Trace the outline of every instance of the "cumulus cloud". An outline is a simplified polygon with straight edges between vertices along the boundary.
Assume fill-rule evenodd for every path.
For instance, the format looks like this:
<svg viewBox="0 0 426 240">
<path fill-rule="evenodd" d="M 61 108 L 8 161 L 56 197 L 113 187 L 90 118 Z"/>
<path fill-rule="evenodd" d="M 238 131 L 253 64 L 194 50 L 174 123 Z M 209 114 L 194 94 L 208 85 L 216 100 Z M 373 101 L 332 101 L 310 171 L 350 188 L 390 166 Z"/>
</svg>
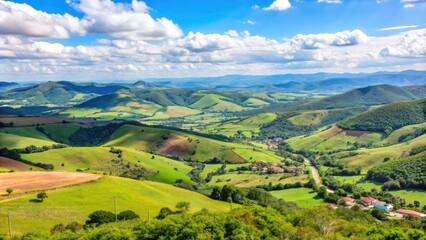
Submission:
<svg viewBox="0 0 426 240">
<path fill-rule="evenodd" d="M 365 43 L 368 41 L 368 36 L 361 31 L 357 29 L 352 31 L 345 31 L 332 34 L 310 34 L 306 35 L 300 34 L 297 35 L 290 40 L 291 44 L 295 46 L 299 46 L 304 49 L 317 49 L 322 48 L 328 45 L 331 46 L 342 46 L 355 45 Z"/>
<path fill-rule="evenodd" d="M 0 1 L 0 34 L 10 34 L 34 37 L 63 38 L 68 38 L 72 34 L 84 35 L 86 32 L 86 28 L 88 25 L 88 21 L 79 19 L 68 14 L 60 15 L 62 14 L 50 14 L 36 10 L 30 6 L 24 3 L 23 4 L 6 1 Z"/>
<path fill-rule="evenodd" d="M 26 4 L 17 3 L 6 1 L 0 1 L 0 34 L 9 34 L 43 38 L 69 38 L 71 34 L 81 35 L 102 33 L 103 34 L 108 34 L 115 38 L 141 39 L 148 40 L 156 40 L 174 38 L 182 36 L 182 32 L 180 28 L 170 20 L 165 18 L 160 18 L 154 19 L 149 13 L 149 8 L 144 2 L 135 0 L 128 4 L 124 3 L 115 3 L 110 0 L 83 0 L 79 1 L 66 1 L 76 9 L 82 12 L 84 15 L 82 19 L 66 14 L 50 14 L 37 10 Z"/>
<path fill-rule="evenodd" d="M 261 36 L 251 34 L 247 31 L 240 32 L 230 30 L 223 34 L 207 34 L 199 32 L 191 32 L 183 37 L 160 42 L 152 43 L 148 41 L 127 39 L 101 39 L 97 41 L 98 45 L 84 46 L 67 46 L 63 44 L 53 43 L 31 38 L 8 35 L 0 35 L 0 75 L 17 77 L 26 75 L 31 76 L 53 76 L 57 79 L 69 79 L 72 75 L 87 79 L 111 78 L 111 72 L 123 79 L 130 78 L 172 76 L 199 76 L 229 74 L 269 74 L 278 73 L 284 69 L 291 69 L 299 71 L 350 71 L 354 69 L 383 66 L 421 66 L 426 57 L 425 49 L 426 29 L 421 29 L 394 35 L 375 37 L 366 35 L 360 30 L 346 31 L 324 34 L 299 34 L 289 39 L 278 41 Z"/>
<path fill-rule="evenodd" d="M 422 58 L 426 57 L 426 29 L 422 29 L 420 30 L 414 30 L 406 33 L 401 37 L 381 50 L 380 53 L 383 56 L 389 57 L 389 56 L 393 57 L 416 58 L 422 57 Z"/>
<path fill-rule="evenodd" d="M 153 19 L 148 12 L 149 8 L 144 2 L 133 0 L 131 4 L 121 3 L 115 3 L 110 0 L 81 0 L 69 2 L 73 7 L 85 14 L 84 18 L 90 23 L 88 30 L 91 33 L 105 33 L 117 38 L 141 39 L 154 40 L 172 38 L 176 38 L 182 36 L 182 32 L 180 28 L 170 20 L 163 18 Z"/>
<path fill-rule="evenodd" d="M 290 4 L 289 0 L 275 0 L 270 6 L 263 8 L 263 10 L 270 11 L 282 11 L 291 8 L 291 2 Z"/>
</svg>

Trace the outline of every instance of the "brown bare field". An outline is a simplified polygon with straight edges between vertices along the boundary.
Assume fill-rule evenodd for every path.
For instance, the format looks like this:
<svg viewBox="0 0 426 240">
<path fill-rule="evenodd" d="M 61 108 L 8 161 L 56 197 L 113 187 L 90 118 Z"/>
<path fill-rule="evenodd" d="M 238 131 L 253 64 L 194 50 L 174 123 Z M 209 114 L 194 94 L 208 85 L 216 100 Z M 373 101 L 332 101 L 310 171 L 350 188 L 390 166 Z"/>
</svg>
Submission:
<svg viewBox="0 0 426 240">
<path fill-rule="evenodd" d="M 0 122 L 4 123 L 8 123 L 13 122 L 15 127 L 16 126 L 28 126 L 38 124 L 60 123 L 65 120 L 66 121 L 71 121 L 70 119 L 64 118 L 41 117 L 16 117 L 4 116 L 0 116 Z"/>
<path fill-rule="evenodd" d="M 14 190 L 13 193 L 19 193 L 32 191 L 45 189 L 49 189 L 71 185 L 80 184 L 86 182 L 95 180 L 100 178 L 101 175 L 82 173 L 76 172 L 18 172 L 14 173 L 0 173 L 0 194 L 6 193 L 6 188 L 11 188 Z"/>
<path fill-rule="evenodd" d="M 335 136 L 342 132 L 343 130 L 335 125 L 333 126 L 331 126 L 333 127 L 327 130 L 322 134 L 319 136 L 322 138 L 327 139 Z"/>
<path fill-rule="evenodd" d="M 19 171 L 29 171 L 32 166 L 26 164 L 9 158 L 4 157 L 0 157 L 0 169 L 7 169 Z"/>
<path fill-rule="evenodd" d="M 359 137 L 365 134 L 374 133 L 372 132 L 367 131 L 351 130 L 346 130 L 342 132 L 347 136 L 350 136 Z"/>
<path fill-rule="evenodd" d="M 170 155 L 181 156 L 185 156 L 191 153 L 193 150 L 192 146 L 189 143 L 187 138 L 181 136 L 171 135 L 167 141 L 164 144 L 157 152 L 157 153 L 161 154 Z"/>
</svg>

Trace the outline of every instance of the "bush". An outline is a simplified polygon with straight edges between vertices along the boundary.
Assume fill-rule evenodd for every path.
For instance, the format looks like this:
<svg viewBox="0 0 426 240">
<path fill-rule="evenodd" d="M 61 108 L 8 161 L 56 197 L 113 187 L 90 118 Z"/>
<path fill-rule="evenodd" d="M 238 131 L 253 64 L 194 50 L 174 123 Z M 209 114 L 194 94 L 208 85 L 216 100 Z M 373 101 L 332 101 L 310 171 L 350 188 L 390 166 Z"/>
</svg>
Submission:
<svg viewBox="0 0 426 240">
<path fill-rule="evenodd" d="M 89 220 L 87 220 L 85 225 L 92 226 L 98 226 L 102 224 L 113 222 L 115 221 L 115 214 L 111 212 L 107 211 L 99 210 L 92 213 L 88 216 L 89 218 Z"/>
<path fill-rule="evenodd" d="M 125 210 L 127 211 L 124 211 L 118 214 L 117 218 L 121 221 L 126 220 L 131 220 L 140 218 L 140 216 L 133 211 L 129 210 Z"/>
</svg>

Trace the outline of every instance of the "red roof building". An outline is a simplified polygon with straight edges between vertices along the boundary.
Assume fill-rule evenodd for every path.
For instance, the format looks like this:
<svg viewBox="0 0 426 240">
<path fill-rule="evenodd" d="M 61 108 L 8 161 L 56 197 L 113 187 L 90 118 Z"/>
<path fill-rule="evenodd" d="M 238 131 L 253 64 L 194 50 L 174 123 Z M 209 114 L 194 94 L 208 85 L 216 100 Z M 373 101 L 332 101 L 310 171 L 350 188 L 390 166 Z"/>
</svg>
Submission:
<svg viewBox="0 0 426 240">
<path fill-rule="evenodd" d="M 396 212 L 404 216 L 404 217 L 409 216 L 417 218 L 422 218 L 426 216 L 426 214 L 425 214 L 411 210 L 403 209 L 398 209 Z"/>
<path fill-rule="evenodd" d="M 372 205 L 379 200 L 376 199 L 371 197 L 363 197 L 365 198 L 361 198 L 361 202 L 366 205 Z"/>
</svg>

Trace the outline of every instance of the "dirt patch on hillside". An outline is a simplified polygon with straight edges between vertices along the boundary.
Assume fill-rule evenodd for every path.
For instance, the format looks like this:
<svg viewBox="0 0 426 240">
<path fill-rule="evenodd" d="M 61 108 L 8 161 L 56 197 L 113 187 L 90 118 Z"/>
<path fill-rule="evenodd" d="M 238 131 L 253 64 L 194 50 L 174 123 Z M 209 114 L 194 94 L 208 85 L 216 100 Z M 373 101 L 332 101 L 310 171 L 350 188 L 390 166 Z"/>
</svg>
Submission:
<svg viewBox="0 0 426 240">
<path fill-rule="evenodd" d="M 158 154 L 163 155 L 181 156 L 185 156 L 189 155 L 193 152 L 193 148 L 188 140 L 188 138 L 186 137 L 181 136 L 171 135 L 163 144 L 157 151 Z"/>
<path fill-rule="evenodd" d="M 15 173 L 0 173 L 0 194 L 6 193 L 6 188 L 11 188 L 15 191 L 13 193 L 27 192 L 37 190 L 48 189 L 70 185 L 78 184 L 95 180 L 100 178 L 101 175 L 82 173 L 76 172 L 19 172 Z"/>
<path fill-rule="evenodd" d="M 344 130 L 334 125 L 333 127 L 327 130 L 323 133 L 320 135 L 319 135 L 321 138 L 328 139 L 333 137 L 339 134 Z"/>
<path fill-rule="evenodd" d="M 30 166 L 21 162 L 8 158 L 4 157 L 0 157 L 0 168 L 11 169 L 11 170 L 22 171 L 28 171 L 30 170 Z"/>
<path fill-rule="evenodd" d="M 366 134 L 372 133 L 373 132 L 366 131 L 350 130 L 344 130 L 343 133 L 344 134 L 347 136 L 359 137 Z"/>
<path fill-rule="evenodd" d="M 62 123 L 60 122 L 66 121 L 70 121 L 69 119 L 65 118 L 61 118 L 41 117 L 13 117 L 7 116 L 9 117 L 4 117 L 0 116 L 0 122 L 4 123 L 8 123 L 13 122 L 15 127 L 16 126 L 27 126 L 39 124 Z"/>
</svg>

